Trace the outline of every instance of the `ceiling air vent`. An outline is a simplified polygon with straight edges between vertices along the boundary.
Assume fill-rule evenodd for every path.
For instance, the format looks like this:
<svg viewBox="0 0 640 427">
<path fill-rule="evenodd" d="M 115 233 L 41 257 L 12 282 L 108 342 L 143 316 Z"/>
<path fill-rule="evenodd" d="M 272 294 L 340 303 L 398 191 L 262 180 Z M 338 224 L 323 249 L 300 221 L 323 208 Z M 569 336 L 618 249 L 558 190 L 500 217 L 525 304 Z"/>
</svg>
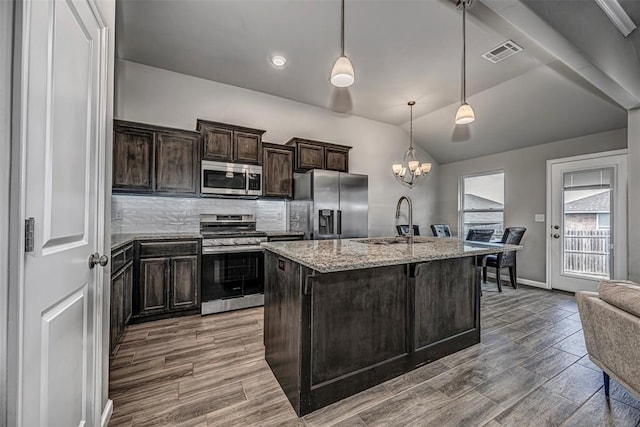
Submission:
<svg viewBox="0 0 640 427">
<path fill-rule="evenodd" d="M 497 63 L 502 61 L 507 58 L 523 50 L 524 49 L 513 41 L 509 40 L 504 43 L 496 47 L 490 51 L 482 55 L 482 57 L 493 63 Z"/>
</svg>

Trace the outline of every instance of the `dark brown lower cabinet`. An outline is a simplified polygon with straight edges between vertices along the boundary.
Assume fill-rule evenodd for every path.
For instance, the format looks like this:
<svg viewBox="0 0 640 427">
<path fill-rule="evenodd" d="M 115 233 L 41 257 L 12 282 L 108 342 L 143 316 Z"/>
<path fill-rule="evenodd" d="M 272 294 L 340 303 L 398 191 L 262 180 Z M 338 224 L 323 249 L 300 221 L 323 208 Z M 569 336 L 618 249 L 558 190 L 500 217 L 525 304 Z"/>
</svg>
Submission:
<svg viewBox="0 0 640 427">
<path fill-rule="evenodd" d="M 197 255 L 176 257 L 171 259 L 171 270 L 173 286 L 171 288 L 172 292 L 170 296 L 170 309 L 174 309 L 191 308 L 197 306 L 198 302 L 198 278 L 199 264 Z"/>
<path fill-rule="evenodd" d="M 297 414 L 301 416 L 386 381 L 421 366 L 480 342 L 480 319 L 479 272 L 475 266 L 475 256 L 327 273 L 319 273 L 290 259 L 265 250 L 264 326 L 265 358 Z"/>
<path fill-rule="evenodd" d="M 130 321 L 132 313 L 133 262 L 132 257 L 133 250 L 131 244 L 125 248 L 114 252 L 112 255 L 112 271 L 110 304 L 110 351 L 112 354 L 122 337 L 126 326 Z"/>
<path fill-rule="evenodd" d="M 138 280 L 133 293 L 135 321 L 139 322 L 180 312 L 197 309 L 200 302 L 200 240 L 166 240 L 164 241 L 145 241 L 137 242 L 136 251 L 136 258 L 139 268 Z"/>
<path fill-rule="evenodd" d="M 170 258 L 166 257 L 158 258 L 140 259 L 140 314 L 153 314 L 159 312 L 163 312 L 169 310 L 169 284 Z"/>
</svg>

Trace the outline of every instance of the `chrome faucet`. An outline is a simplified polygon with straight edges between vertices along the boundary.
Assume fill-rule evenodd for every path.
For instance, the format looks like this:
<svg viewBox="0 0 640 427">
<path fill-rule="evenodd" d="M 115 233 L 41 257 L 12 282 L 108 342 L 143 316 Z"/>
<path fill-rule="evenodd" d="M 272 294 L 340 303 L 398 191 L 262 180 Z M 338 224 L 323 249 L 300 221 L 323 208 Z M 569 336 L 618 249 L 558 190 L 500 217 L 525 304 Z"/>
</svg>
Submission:
<svg viewBox="0 0 640 427">
<path fill-rule="evenodd" d="M 405 236 L 409 244 L 414 244 L 414 232 L 413 228 L 412 209 L 412 203 L 411 199 L 407 196 L 401 196 L 397 203 L 396 212 L 396 225 L 400 215 L 400 211 L 403 200 L 406 200 L 408 205 L 408 212 L 409 228 L 408 232 Z"/>
</svg>

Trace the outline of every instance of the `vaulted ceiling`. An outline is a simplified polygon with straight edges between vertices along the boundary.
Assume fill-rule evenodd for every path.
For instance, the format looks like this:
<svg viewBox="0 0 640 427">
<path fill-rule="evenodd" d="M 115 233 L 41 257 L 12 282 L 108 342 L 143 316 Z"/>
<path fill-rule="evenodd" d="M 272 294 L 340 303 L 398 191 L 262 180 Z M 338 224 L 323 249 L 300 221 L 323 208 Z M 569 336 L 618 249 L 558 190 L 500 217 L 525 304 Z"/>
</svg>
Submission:
<svg viewBox="0 0 640 427">
<path fill-rule="evenodd" d="M 626 126 L 626 112 L 605 88 L 577 73 L 547 45 L 538 42 L 531 32 L 524 31 L 498 7 L 492 7 L 491 0 L 475 1 L 468 11 L 468 98 L 478 117 L 470 126 L 454 126 L 453 119 L 460 97 L 461 38 L 461 13 L 452 2 L 444 0 L 346 1 L 346 52 L 356 69 L 356 83 L 348 89 L 335 89 L 328 81 L 330 70 L 340 51 L 340 2 L 336 0 L 295 1 L 273 0 L 206 1 L 184 0 L 136 0 L 117 2 L 117 56 L 123 59 L 266 93 L 407 128 L 409 100 L 416 100 L 414 128 L 416 142 L 429 151 L 439 162 L 444 163 Z M 497 64 L 489 62 L 480 56 L 509 38 L 524 47 L 523 51 Z M 560 2 L 544 1 L 514 2 L 542 20 Z M 281 69 L 274 67 L 268 59 L 275 54 L 286 56 L 289 62 Z M 639 14 L 636 0 L 622 1 L 631 12 Z M 575 1 L 575 16 L 580 16 L 582 4 L 591 1 Z M 525 3 L 550 3 L 538 8 Z M 612 25 L 606 17 L 597 25 Z M 594 13 L 589 4 L 584 16 Z M 571 32 L 560 35 L 568 39 L 575 35 Z M 638 30 L 633 39 L 638 50 Z M 561 19 L 572 19 L 568 12 Z M 550 25 L 563 26 L 561 20 Z"/>
</svg>

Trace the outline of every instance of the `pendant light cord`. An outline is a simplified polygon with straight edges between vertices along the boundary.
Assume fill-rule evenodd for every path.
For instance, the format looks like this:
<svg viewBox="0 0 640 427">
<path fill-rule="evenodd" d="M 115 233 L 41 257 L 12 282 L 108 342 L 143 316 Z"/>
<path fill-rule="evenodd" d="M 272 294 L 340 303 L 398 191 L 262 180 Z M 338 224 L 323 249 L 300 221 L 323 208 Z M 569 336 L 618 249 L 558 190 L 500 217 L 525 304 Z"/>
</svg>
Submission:
<svg viewBox="0 0 640 427">
<path fill-rule="evenodd" d="M 462 0 L 463 25 L 463 43 L 462 64 L 462 104 L 466 103 L 466 0 Z"/>
<path fill-rule="evenodd" d="M 342 56 L 345 56 L 344 51 L 344 36 L 345 32 L 344 27 L 344 18 L 345 4 L 345 0 L 342 0 L 341 13 L 341 48 Z"/>
</svg>

